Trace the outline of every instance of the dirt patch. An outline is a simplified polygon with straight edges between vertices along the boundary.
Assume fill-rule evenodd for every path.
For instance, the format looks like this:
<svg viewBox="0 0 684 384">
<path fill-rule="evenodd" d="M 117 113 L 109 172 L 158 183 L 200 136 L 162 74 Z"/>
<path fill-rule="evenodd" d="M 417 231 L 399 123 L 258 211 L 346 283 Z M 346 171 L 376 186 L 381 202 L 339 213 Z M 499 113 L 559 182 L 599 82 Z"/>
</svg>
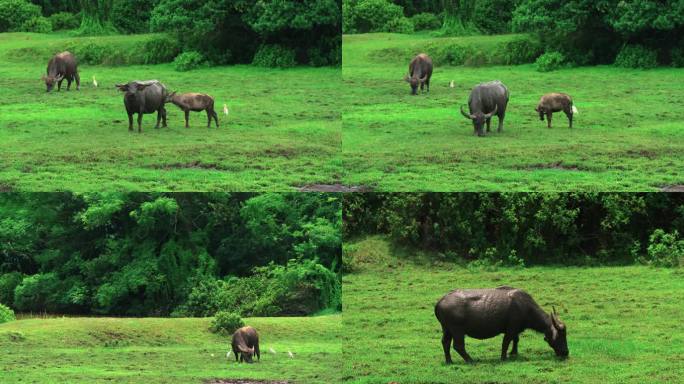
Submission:
<svg viewBox="0 0 684 384">
<path fill-rule="evenodd" d="M 222 170 L 222 167 L 217 164 L 213 163 L 204 163 L 198 160 L 184 163 L 156 164 L 150 166 L 151 168 L 156 169 L 162 169 L 166 170 L 177 169 L 201 169 L 218 170 Z"/>
<path fill-rule="evenodd" d="M 653 151 L 645 150 L 627 150 L 625 153 L 628 157 L 632 157 L 636 158 L 643 157 L 647 158 L 651 160 L 657 158 L 657 153 Z"/>
<path fill-rule="evenodd" d="M 204 381 L 205 384 L 288 384 L 288 381 L 266 381 L 262 380 L 240 379 L 213 379 Z"/>
<path fill-rule="evenodd" d="M 299 192 L 344 192 L 348 193 L 361 192 L 367 192 L 371 191 L 371 188 L 367 186 L 347 186 L 340 184 L 311 184 L 299 188 Z"/>
<path fill-rule="evenodd" d="M 670 185 L 672 186 L 668 186 L 661 188 L 662 193 L 663 192 L 684 192 L 684 185 Z"/>
<path fill-rule="evenodd" d="M 524 165 L 517 168 L 520 169 L 529 170 L 542 169 L 556 169 L 569 171 L 573 171 L 584 170 L 580 166 L 573 164 L 563 164 L 563 161 L 555 161 L 557 162 L 547 163 L 532 164 Z"/>
</svg>

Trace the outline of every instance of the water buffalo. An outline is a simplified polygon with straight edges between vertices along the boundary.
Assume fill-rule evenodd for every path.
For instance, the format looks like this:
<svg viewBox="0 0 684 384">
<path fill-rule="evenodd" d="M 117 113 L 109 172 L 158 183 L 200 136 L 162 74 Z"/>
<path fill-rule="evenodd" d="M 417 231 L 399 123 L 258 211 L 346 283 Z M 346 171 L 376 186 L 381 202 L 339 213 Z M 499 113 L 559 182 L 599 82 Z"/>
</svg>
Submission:
<svg viewBox="0 0 684 384">
<path fill-rule="evenodd" d="M 235 356 L 236 361 L 251 363 L 253 362 L 253 355 L 256 355 L 258 360 L 260 360 L 259 341 L 258 334 L 255 329 L 249 326 L 245 326 L 236 330 L 232 336 L 232 340 L 231 344 L 233 353 Z"/>
<path fill-rule="evenodd" d="M 168 96 L 167 101 L 172 103 L 185 112 L 185 127 L 189 128 L 189 112 L 192 111 L 198 112 L 204 110 L 206 110 L 208 121 L 208 128 L 210 128 L 212 119 L 212 117 L 215 121 L 217 129 L 219 127 L 218 116 L 214 109 L 214 98 L 208 94 L 195 93 L 177 94 L 174 92 Z"/>
<path fill-rule="evenodd" d="M 468 102 L 470 113 L 466 113 L 461 105 L 460 111 L 462 115 L 468 119 L 472 120 L 474 128 L 474 133 L 479 136 L 485 136 L 483 128 L 486 121 L 487 132 L 490 132 L 490 125 L 492 116 L 497 115 L 499 122 L 497 132 L 503 131 L 503 122 L 509 98 L 509 94 L 508 90 L 504 84 L 497 80 L 477 85 L 471 92 Z"/>
<path fill-rule="evenodd" d="M 42 78 L 45 82 L 47 88 L 46 92 L 51 92 L 56 82 L 58 87 L 58 91 L 61 90 L 61 84 L 64 79 L 68 81 L 67 90 L 69 90 L 71 84 L 75 79 L 77 90 L 80 90 L 80 78 L 77 67 L 77 61 L 74 55 L 66 51 L 55 55 L 50 60 L 47 67 L 47 76 L 43 76 Z"/>
<path fill-rule="evenodd" d="M 117 84 L 116 87 L 125 93 L 124 98 L 124 102 L 129 120 L 129 131 L 133 131 L 133 114 L 138 113 L 138 131 L 141 132 L 141 125 L 143 114 L 158 113 L 157 122 L 155 128 L 159 128 L 160 120 L 163 120 L 163 127 L 167 127 L 166 118 L 167 114 L 164 105 L 168 97 L 168 92 L 165 86 L 157 80 L 141 81 L 136 80 L 125 84 Z"/>
<path fill-rule="evenodd" d="M 547 124 L 548 128 L 551 128 L 552 114 L 555 112 L 563 111 L 566 115 L 569 121 L 569 127 L 572 129 L 573 115 L 578 113 L 577 109 L 573 104 L 572 99 L 569 95 L 562 93 L 550 93 L 542 96 L 538 105 L 534 110 L 539 113 L 540 120 L 543 122 L 545 113 L 547 117 Z"/>
<path fill-rule="evenodd" d="M 451 364 L 450 345 L 453 339 L 453 347 L 466 362 L 473 362 L 465 349 L 465 336 L 481 339 L 491 338 L 504 333 L 501 355 L 501 359 L 506 360 L 508 347 L 512 340 L 513 344 L 511 355 L 517 355 L 519 334 L 527 329 L 532 329 L 545 335 L 545 339 L 558 356 L 567 357 L 569 353 L 566 338 L 566 326 L 557 316 L 555 310 L 549 315 L 540 308 L 530 295 L 521 290 L 505 286 L 492 289 L 454 290 L 442 297 L 435 306 L 435 314 L 442 327 L 443 336 L 442 343 L 447 364 Z"/>
<path fill-rule="evenodd" d="M 430 80 L 433 70 L 433 65 L 432 60 L 427 54 L 419 54 L 410 62 L 409 69 L 409 74 L 405 76 L 404 80 L 410 84 L 412 91 L 412 95 L 416 95 L 418 87 L 419 85 L 422 93 L 424 86 L 427 86 L 427 91 L 429 94 Z"/>
</svg>

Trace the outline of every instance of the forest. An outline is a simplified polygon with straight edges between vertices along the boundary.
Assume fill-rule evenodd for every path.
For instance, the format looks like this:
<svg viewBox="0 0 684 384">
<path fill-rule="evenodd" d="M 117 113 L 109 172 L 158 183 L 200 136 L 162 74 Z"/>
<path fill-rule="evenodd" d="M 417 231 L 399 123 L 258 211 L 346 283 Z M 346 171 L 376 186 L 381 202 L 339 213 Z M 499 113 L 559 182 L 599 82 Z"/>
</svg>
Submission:
<svg viewBox="0 0 684 384">
<path fill-rule="evenodd" d="M 393 194 L 371 193 L 344 196 L 343 230 L 346 238 L 361 238 L 370 234 L 386 235 L 396 244 L 415 250 L 425 250 L 448 262 L 476 261 L 480 263 L 519 266 L 547 264 L 557 265 L 619 265 L 637 263 L 669 267 L 684 265 L 684 195 L 675 193 L 416 193 Z"/>
<path fill-rule="evenodd" d="M 439 35 L 471 35 L 513 33 L 529 33 L 536 37 L 547 55 L 546 59 L 564 65 L 616 64 L 625 67 L 647 68 L 661 65 L 684 66 L 684 2 L 677 0 L 657 0 L 635 1 L 611 0 L 590 1 L 582 0 L 431 0 L 427 1 L 407 0 L 343 0 L 343 33 L 389 32 L 408 33 L 424 30 L 433 30 Z"/>
<path fill-rule="evenodd" d="M 0 302 L 19 312 L 123 316 L 212 316 L 220 310 L 251 316 L 307 315 L 341 310 L 341 199 L 333 195 L 316 194 L 186 193 L 2 193 L 0 197 Z"/>
<path fill-rule="evenodd" d="M 341 61 L 341 0 L 293 0 L 270 2 L 246 0 L 65 0 L 0 0 L 0 33 L 17 31 L 46 33 L 58 30 L 74 30 L 73 34 L 81 36 L 125 34 L 157 32 L 167 33 L 173 37 L 172 45 L 178 44 L 178 49 L 186 54 L 183 60 L 193 62 L 203 62 L 214 65 L 252 62 L 265 66 L 291 66 L 298 64 L 317 66 L 339 65 Z M 168 43 L 150 48 L 168 50 Z"/>
</svg>

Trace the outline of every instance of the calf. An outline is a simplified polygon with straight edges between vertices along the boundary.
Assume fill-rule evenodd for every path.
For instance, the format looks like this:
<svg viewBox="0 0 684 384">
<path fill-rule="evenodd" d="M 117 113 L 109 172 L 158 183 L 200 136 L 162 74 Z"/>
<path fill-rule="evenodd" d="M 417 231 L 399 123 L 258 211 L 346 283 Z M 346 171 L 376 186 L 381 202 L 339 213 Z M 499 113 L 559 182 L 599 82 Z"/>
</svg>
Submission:
<svg viewBox="0 0 684 384">
<path fill-rule="evenodd" d="M 569 121 L 569 128 L 572 128 L 573 119 L 573 115 L 578 113 L 577 108 L 573 105 L 573 101 L 569 95 L 562 93 L 550 93 L 542 96 L 537 107 L 534 110 L 539 113 L 540 120 L 543 121 L 546 113 L 547 121 L 547 127 L 552 129 L 552 116 L 553 112 L 563 111 L 566 115 Z"/>
<path fill-rule="evenodd" d="M 219 127 L 218 116 L 214 109 L 214 98 L 210 95 L 198 93 L 193 93 L 177 94 L 174 92 L 167 97 L 167 102 L 171 102 L 185 112 L 185 127 L 189 129 L 189 112 L 192 111 L 198 112 L 206 110 L 208 121 L 208 128 L 210 128 L 212 119 L 214 119 L 217 128 Z"/>
</svg>

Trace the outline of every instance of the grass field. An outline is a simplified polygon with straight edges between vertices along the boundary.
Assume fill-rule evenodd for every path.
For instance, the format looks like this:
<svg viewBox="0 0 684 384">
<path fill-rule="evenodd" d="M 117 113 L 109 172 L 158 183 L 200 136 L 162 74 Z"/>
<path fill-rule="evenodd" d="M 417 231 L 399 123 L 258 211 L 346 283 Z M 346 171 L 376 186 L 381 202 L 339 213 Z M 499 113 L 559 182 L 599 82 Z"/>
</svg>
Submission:
<svg viewBox="0 0 684 384">
<path fill-rule="evenodd" d="M 341 315 L 304 318 L 257 318 L 245 319 L 246 324 L 254 326 L 260 333 L 261 362 L 254 364 L 237 364 L 232 356 L 227 360 L 226 353 L 230 348 L 230 338 L 213 334 L 208 331 L 209 319 L 60 318 L 20 320 L 0 325 L 0 375 L 2 383 L 146 383 L 201 383 L 208 379 L 234 379 L 239 378 L 285 380 L 295 383 L 330 383 L 339 381 L 341 348 L 339 337 L 341 330 Z M 270 347 L 276 350 L 276 355 L 269 352 Z M 287 350 L 293 353 L 293 358 L 288 357 Z"/>
<path fill-rule="evenodd" d="M 684 374 L 684 334 L 680 325 L 684 312 L 684 271 L 635 266 L 582 268 L 574 267 L 534 267 L 523 269 L 503 269 L 491 272 L 470 270 L 450 264 L 409 261 L 395 257 L 391 247 L 381 238 L 369 238 L 355 243 L 353 255 L 361 270 L 344 277 L 344 376 L 352 383 L 497 383 L 617 383 L 678 382 Z M 543 335 L 528 330 L 521 335 L 519 356 L 505 362 L 499 361 L 502 336 L 482 341 L 466 337 L 466 349 L 477 363 L 468 365 L 453 351 L 454 365 L 445 365 L 441 342 L 441 328 L 434 315 L 434 306 L 441 296 L 455 288 L 493 287 L 508 285 L 527 290 L 547 312 L 554 304 L 568 329 L 569 360 L 557 360 L 553 351 L 543 340 Z"/>
<path fill-rule="evenodd" d="M 684 69 L 629 70 L 606 66 L 565 69 L 547 73 L 536 72 L 534 65 L 473 67 L 435 66 L 430 95 L 410 96 L 410 86 L 402 80 L 409 66 L 401 50 L 425 51 L 425 47 L 453 43 L 476 47 L 482 50 L 495 49 L 496 44 L 507 41 L 507 36 L 435 38 L 428 35 L 367 34 L 343 36 L 343 78 L 347 95 L 343 111 L 343 134 L 342 141 L 345 184 L 366 186 L 378 191 L 565 191 L 588 190 L 613 191 L 647 191 L 684 183 L 684 120 L 681 101 L 684 97 Z M 467 105 L 468 96 L 474 84 L 499 78 L 508 87 L 511 95 L 503 133 L 493 132 L 485 138 L 474 137 L 472 124 L 458 112 L 460 105 Z M 553 128 L 548 130 L 534 110 L 540 96 L 549 92 L 564 92 L 572 95 L 579 111 L 572 131 L 563 113 L 554 113 Z M 451 80 L 455 81 L 455 88 L 448 87 Z M 492 127 L 498 124 L 494 117 Z"/>
<path fill-rule="evenodd" d="M 46 93 L 42 80 L 50 55 L 80 39 L 58 34 L 0 33 L 0 135 L 0 190 L 52 191 L 57 190 L 85 191 L 98 190 L 105 184 L 108 189 L 147 191 L 284 191 L 315 183 L 328 184 L 339 182 L 341 171 L 340 149 L 341 131 L 340 105 L 335 95 L 341 84 L 340 68 L 301 67 L 287 70 L 258 68 L 246 65 L 208 68 L 185 72 L 175 72 L 172 64 L 123 66 L 114 67 L 79 65 L 82 82 L 81 91 Z M 215 97 L 221 127 L 207 130 L 205 113 L 191 113 L 191 129 L 184 129 L 183 111 L 168 103 L 169 129 L 154 130 L 156 115 L 144 115 L 143 134 L 130 133 L 122 95 L 113 85 L 136 80 L 158 79 L 173 91 L 209 93 Z M 144 38 L 144 36 L 96 37 L 97 42 L 122 46 Z M 231 112 L 228 117 L 221 113 L 224 102 Z M 92 86 L 93 75 L 98 80 L 99 88 Z"/>
</svg>

